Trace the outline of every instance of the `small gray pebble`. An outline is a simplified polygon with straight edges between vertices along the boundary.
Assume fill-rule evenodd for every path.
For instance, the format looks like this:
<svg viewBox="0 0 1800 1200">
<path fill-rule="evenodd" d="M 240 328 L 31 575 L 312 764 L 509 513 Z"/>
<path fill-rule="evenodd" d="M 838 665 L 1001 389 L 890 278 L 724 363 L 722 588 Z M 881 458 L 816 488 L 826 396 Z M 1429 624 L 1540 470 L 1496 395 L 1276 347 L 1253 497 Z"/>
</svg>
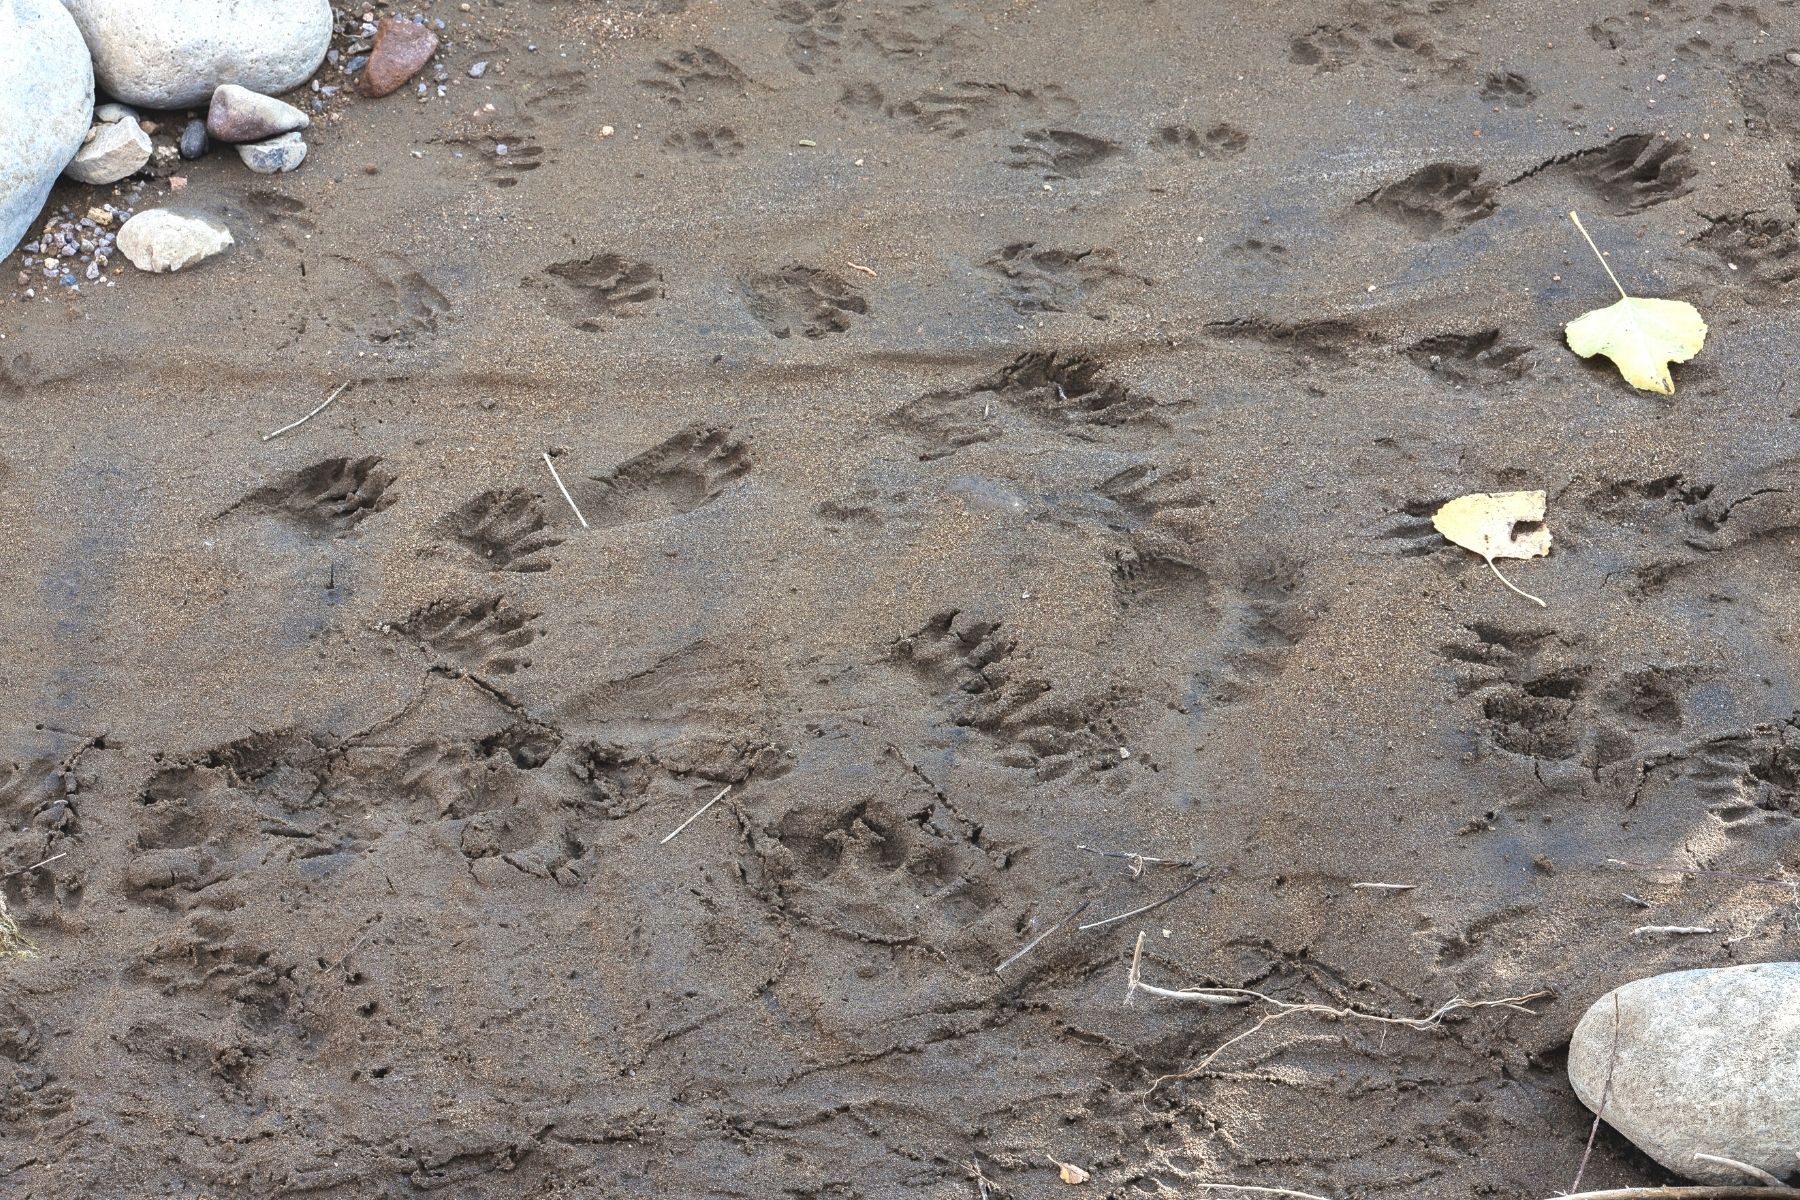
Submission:
<svg viewBox="0 0 1800 1200">
<path fill-rule="evenodd" d="M 473 63 L 468 69 L 468 75 L 472 78 L 481 78 L 486 72 L 488 65 L 487 60 L 484 60 Z"/>
<path fill-rule="evenodd" d="M 184 128 L 179 141 L 179 151 L 182 158 L 190 160 L 197 159 L 205 155 L 210 147 L 210 141 L 204 120 L 195 119 L 189 121 Z"/>
<path fill-rule="evenodd" d="M 344 69 L 346 74 L 354 75 L 362 70 L 368 61 L 368 54 L 358 54 L 349 59 L 346 63 Z"/>
<path fill-rule="evenodd" d="M 497 156 L 507 156 L 509 152 L 509 148 L 507 144 L 501 143 L 496 145 L 495 152 Z"/>
</svg>

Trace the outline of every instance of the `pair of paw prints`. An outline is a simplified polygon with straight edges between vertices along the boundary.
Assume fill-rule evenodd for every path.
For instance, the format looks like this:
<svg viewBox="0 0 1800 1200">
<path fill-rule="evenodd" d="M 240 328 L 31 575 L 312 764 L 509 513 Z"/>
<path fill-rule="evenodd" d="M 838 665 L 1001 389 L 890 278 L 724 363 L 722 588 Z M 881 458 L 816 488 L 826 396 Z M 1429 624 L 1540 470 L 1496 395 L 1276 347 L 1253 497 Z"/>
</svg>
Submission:
<svg viewBox="0 0 1800 1200">
<path fill-rule="evenodd" d="M 725 428 L 696 426 L 680 431 L 653 448 L 586 482 L 572 485 L 571 492 L 590 527 L 606 528 L 680 516 L 710 504 L 750 471 L 753 458 L 748 446 Z M 454 509 L 439 525 L 443 536 L 466 551 L 476 565 L 499 572 L 536 573 L 551 569 L 551 552 L 566 540 L 551 524 L 543 497 L 527 489 L 516 487 L 483 491 Z"/>
</svg>

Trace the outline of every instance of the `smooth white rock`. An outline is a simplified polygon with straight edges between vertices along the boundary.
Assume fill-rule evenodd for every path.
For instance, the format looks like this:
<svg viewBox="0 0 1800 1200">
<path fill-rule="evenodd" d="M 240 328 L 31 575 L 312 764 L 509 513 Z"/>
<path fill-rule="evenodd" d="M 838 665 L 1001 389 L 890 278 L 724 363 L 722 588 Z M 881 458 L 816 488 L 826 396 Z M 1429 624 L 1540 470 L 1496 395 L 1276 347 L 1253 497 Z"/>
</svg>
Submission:
<svg viewBox="0 0 1800 1200">
<path fill-rule="evenodd" d="M 125 117 L 139 119 L 139 113 L 130 107 L 116 102 L 110 102 L 96 106 L 93 113 L 94 122 L 107 123 L 115 122 Z"/>
<path fill-rule="evenodd" d="M 1567 1070 L 1578 1097 L 1592 1110 L 1599 1110 L 1611 1061 L 1612 1081 L 1603 1119 L 1669 1170 L 1704 1183 L 1753 1183 L 1730 1168 L 1695 1161 L 1696 1152 L 1729 1157 L 1786 1178 L 1800 1166 L 1800 962 L 1781 962 L 1672 972 L 1634 981 L 1601 998 L 1587 1011 L 1573 1032 Z M 1618 998 L 1617 1052 L 1614 1060 L 1614 995 Z"/>
<path fill-rule="evenodd" d="M 241 159 L 255 173 L 268 174 L 292 171 L 304 161 L 308 148 L 300 132 L 291 132 L 260 142 L 239 144 L 235 147 Z"/>
<path fill-rule="evenodd" d="M 319 68 L 328 47 L 332 18 L 329 0 L 63 0 L 87 40 L 100 87 L 122 101 L 154 108 L 181 108 L 205 101 L 221 83 L 236 83 L 265 94 L 277 94 L 301 85 Z"/>
<path fill-rule="evenodd" d="M 125 222 L 117 236 L 116 246 L 135 267 L 148 272 L 176 271 L 218 254 L 234 243 L 228 228 L 217 220 L 200 213 L 174 209 L 148 209 L 138 213 Z"/>
<path fill-rule="evenodd" d="M 92 126 L 91 135 L 78 151 L 65 170 L 65 174 L 77 181 L 90 184 L 108 184 L 126 178 L 144 167 L 152 153 L 152 143 L 135 118 L 124 116 L 115 121 Z"/>
<path fill-rule="evenodd" d="M 78 28 L 57 0 L 0 0 L 0 258 L 10 253 L 32 228 L 53 184 L 82 145 L 90 127 L 94 96 L 91 63 Z"/>
</svg>

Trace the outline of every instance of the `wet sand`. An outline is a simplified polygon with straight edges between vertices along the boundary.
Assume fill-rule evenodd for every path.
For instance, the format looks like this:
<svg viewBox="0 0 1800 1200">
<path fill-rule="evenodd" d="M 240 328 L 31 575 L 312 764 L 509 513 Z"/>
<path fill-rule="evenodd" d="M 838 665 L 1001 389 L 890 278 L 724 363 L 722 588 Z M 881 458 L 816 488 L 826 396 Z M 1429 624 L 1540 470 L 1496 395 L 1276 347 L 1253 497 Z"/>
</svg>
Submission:
<svg viewBox="0 0 1800 1200">
<path fill-rule="evenodd" d="M 1174 1195 L 1222 1179 L 1349 1197 L 1546 1197 L 1569 1187 L 1591 1122 L 1563 1075 L 1568 1033 L 1596 995 L 1654 971 L 1795 956 L 1792 893 L 1739 877 L 1622 871 L 1610 858 L 1766 877 L 1800 854 L 1800 456 L 1794 310 L 1800 165 L 1800 14 L 1792 5 L 831 1 L 625 6 L 528 0 L 446 16 L 447 97 L 335 98 L 300 172 L 266 179 L 215 152 L 174 201 L 224 217 L 240 245 L 201 269 L 0 304 L 0 592 L 0 889 L 39 957 L 0 960 L 0 1184 L 10 1196 L 980 1196 L 1062 1196 L 1056 1161 L 1081 1165 L 1094 1195 Z M 1628 289 L 1694 302 L 1712 333 L 1665 399 L 1564 348 L 1561 325 L 1616 294 L 1565 216 L 1577 207 Z M 1551 992 L 1530 1008 L 1458 1014 L 1433 1033 L 1292 1016 L 1200 1063 L 1260 1013 L 1125 995 L 1138 932 L 1145 978 L 1416 1017 L 1449 1000 Z M 1454 495 L 1545 488 L 1554 552 L 1507 568 L 1540 611 L 1432 531 L 1429 514 Z M 1659 1182 L 1660 1168 L 1603 1130 L 1584 1186 Z M 1140 918 L 1076 930 L 1172 894 L 1199 872 L 1204 883 Z M 1716 928 L 1693 938 L 1633 937 L 1646 923 Z M 547 450 L 590 527 L 582 528 L 542 461 Z M 265 442 L 348 380 L 331 408 Z"/>
</svg>

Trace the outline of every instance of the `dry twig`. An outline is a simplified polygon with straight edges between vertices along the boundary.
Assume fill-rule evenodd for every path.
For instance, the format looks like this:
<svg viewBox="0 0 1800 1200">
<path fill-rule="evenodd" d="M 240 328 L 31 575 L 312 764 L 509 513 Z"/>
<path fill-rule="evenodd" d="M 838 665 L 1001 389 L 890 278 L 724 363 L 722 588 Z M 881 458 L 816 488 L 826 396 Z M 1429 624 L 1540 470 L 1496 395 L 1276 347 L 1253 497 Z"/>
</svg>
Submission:
<svg viewBox="0 0 1800 1200">
<path fill-rule="evenodd" d="M 342 392 L 350 386 L 350 381 L 346 381 L 336 389 L 319 405 L 299 419 L 262 436 L 261 440 L 265 442 L 301 426 L 323 411 L 334 402 Z"/>
<path fill-rule="evenodd" d="M 1084 902 L 1056 923 L 1032 939 L 1010 957 L 995 967 L 994 972 L 999 974 L 1027 954 L 1038 945 L 1084 912 L 1093 902 L 1089 900 Z"/>
<path fill-rule="evenodd" d="M 1570 1189 L 1571 1193 L 1578 1192 L 1596 1141 L 1597 1133 L 1609 1101 L 1617 1055 L 1620 1017 L 1618 996 L 1616 990 L 1613 995 L 1613 1021 L 1611 1050 L 1601 1098 L 1574 1181 Z"/>
<path fill-rule="evenodd" d="M 1141 875 L 1144 867 L 1150 865 L 1168 865 L 1186 868 L 1198 867 L 1200 863 L 1196 860 L 1180 860 L 1163 858 L 1132 852 L 1109 851 L 1077 843 L 1076 849 L 1103 857 L 1123 859 L 1130 864 L 1131 872 L 1134 877 Z"/>
<path fill-rule="evenodd" d="M 1749 1177 L 1761 1180 L 1770 1187 L 1786 1187 L 1786 1184 L 1763 1169 L 1735 1159 L 1727 1159 L 1722 1155 L 1702 1155 L 1696 1154 L 1693 1159 L 1697 1162 L 1716 1162 L 1721 1166 L 1727 1166 L 1735 1171 L 1740 1171 Z"/>
<path fill-rule="evenodd" d="M 1784 1187 L 1783 1181 L 1772 1174 L 1756 1166 L 1728 1157 L 1697 1152 L 1693 1157 L 1697 1161 L 1721 1165 L 1736 1170 L 1773 1187 Z"/>
<path fill-rule="evenodd" d="M 1786 887 L 1800 893 L 1800 880 L 1713 869 L 1692 868 L 1671 864 L 1650 864 L 1608 857 L 1606 864 L 1630 870 L 1648 873 L 1671 873 L 1694 877 L 1714 876 Z"/>
<path fill-rule="evenodd" d="M 1536 1012 L 1524 1006 L 1529 1002 L 1547 997 L 1553 993 L 1543 991 L 1488 1000 L 1451 999 L 1424 1017 L 1400 1017 L 1366 1012 L 1352 1007 L 1336 1008 L 1321 1004 L 1288 1002 L 1248 989 L 1224 987 L 1188 992 L 1179 992 L 1143 984 L 1141 978 L 1141 955 L 1145 935 L 1140 931 L 1128 980 L 1128 1003 L 1135 991 L 1146 991 L 1166 998 L 1212 1004 L 1241 1003 L 1253 999 L 1274 1007 L 1276 1011 L 1264 1015 L 1252 1026 L 1218 1046 L 1197 1065 L 1181 1073 L 1160 1077 L 1151 1084 L 1151 1092 L 1168 1080 L 1190 1078 L 1203 1072 L 1229 1047 L 1253 1035 L 1270 1023 L 1298 1014 L 1307 1013 L 1331 1019 L 1352 1019 L 1383 1025 L 1395 1025 L 1420 1030 L 1436 1029 L 1449 1016 L 1457 1011 L 1500 1007 L 1536 1016 Z"/>
<path fill-rule="evenodd" d="M 554 465 L 551 456 L 548 452 L 543 452 L 543 459 L 566 502 L 577 517 L 583 529 L 590 528 L 587 520 L 576 504 Z"/>
<path fill-rule="evenodd" d="M 0 874 L 0 879 L 10 878 L 14 875 L 26 873 L 40 868 L 67 856 L 66 851 L 48 857 L 33 864 Z"/>
<path fill-rule="evenodd" d="M 1151 903 L 1117 915 L 1079 926 L 1078 931 L 1085 932 L 1100 928 L 1137 916 L 1142 915 L 1182 897 L 1205 881 L 1205 876 L 1198 876 L 1169 895 Z"/>
<path fill-rule="evenodd" d="M 1235 1006 L 1249 1003 L 1246 998 L 1227 994 L 1228 989 L 1204 990 L 1181 990 L 1167 989 L 1143 983 L 1141 976 L 1141 961 L 1145 935 L 1141 930 L 1135 945 L 1131 966 L 1128 973 L 1127 1005 L 1131 1004 L 1136 993 L 1140 991 L 1170 999 L 1196 1002 L 1221 1006 Z"/>
<path fill-rule="evenodd" d="M 729 792 L 733 785 L 728 784 L 677 827 L 660 841 L 658 845 L 665 845 L 698 819 Z"/>
</svg>

